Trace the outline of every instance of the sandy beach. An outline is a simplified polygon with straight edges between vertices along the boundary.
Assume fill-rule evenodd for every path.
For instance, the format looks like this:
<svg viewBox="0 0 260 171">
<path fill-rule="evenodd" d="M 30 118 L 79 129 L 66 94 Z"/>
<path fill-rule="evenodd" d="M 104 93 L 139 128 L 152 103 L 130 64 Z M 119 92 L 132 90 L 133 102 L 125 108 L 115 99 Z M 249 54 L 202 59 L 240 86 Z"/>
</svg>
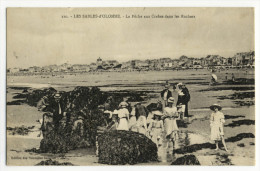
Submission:
<svg viewBox="0 0 260 171">
<path fill-rule="evenodd" d="M 247 75 L 245 70 L 231 69 L 214 73 L 218 76 L 218 84 L 214 86 L 209 86 L 211 73 L 207 70 L 162 71 L 109 73 L 89 73 L 74 75 L 61 75 L 42 77 L 40 75 L 28 76 L 7 76 L 7 128 L 23 127 L 33 127 L 27 135 L 13 135 L 11 130 L 7 130 L 7 165 L 16 165 L 17 160 L 24 166 L 35 165 L 44 160 L 50 159 L 62 162 L 69 162 L 75 165 L 100 165 L 96 156 L 94 148 L 72 150 L 65 154 L 54 154 L 44 153 L 41 154 L 25 151 L 34 148 L 39 148 L 41 137 L 38 137 L 40 125 L 36 120 L 41 119 L 43 115 L 36 108 L 23 103 L 16 105 L 11 103 L 18 100 L 13 97 L 22 92 L 24 87 L 38 89 L 46 87 L 52 87 L 60 91 L 70 91 L 77 86 L 98 86 L 102 91 L 117 92 L 141 92 L 145 94 L 144 98 L 144 104 L 147 105 L 159 99 L 161 91 L 166 80 L 172 83 L 184 82 L 189 90 L 191 95 L 191 100 L 189 104 L 189 113 L 190 117 L 185 120 L 187 127 L 181 127 L 178 140 L 173 149 L 173 153 L 167 153 L 163 147 L 158 148 L 158 153 L 160 162 L 142 163 L 137 165 L 170 165 L 177 158 L 187 154 L 194 154 L 198 159 L 201 165 L 209 166 L 216 165 L 222 165 L 251 166 L 255 164 L 255 102 L 255 98 L 254 69 L 249 69 Z M 209 120 L 211 112 L 209 106 L 215 103 L 220 104 L 223 108 L 223 112 L 226 120 L 224 128 L 226 142 L 229 152 L 224 152 L 222 145 L 220 150 L 215 151 L 213 142 L 210 141 L 210 131 Z M 236 79 L 242 79 L 247 80 L 242 84 L 230 84 L 225 80 L 226 73 L 231 80 L 231 72 L 235 74 Z M 173 96 L 177 99 L 177 92 L 173 92 Z"/>
</svg>

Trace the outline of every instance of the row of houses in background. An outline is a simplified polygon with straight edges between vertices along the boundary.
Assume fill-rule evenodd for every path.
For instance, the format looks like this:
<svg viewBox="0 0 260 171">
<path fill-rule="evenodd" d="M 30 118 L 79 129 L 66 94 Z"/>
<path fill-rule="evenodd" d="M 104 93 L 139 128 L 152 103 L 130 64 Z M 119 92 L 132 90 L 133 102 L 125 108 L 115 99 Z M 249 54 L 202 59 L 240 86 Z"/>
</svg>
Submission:
<svg viewBox="0 0 260 171">
<path fill-rule="evenodd" d="M 181 69 L 196 68 L 198 69 L 203 68 L 226 67 L 249 66 L 251 67 L 255 65 L 255 54 L 254 50 L 249 52 L 236 53 L 233 57 L 228 58 L 222 57 L 218 55 L 209 55 L 203 58 L 195 58 L 184 56 L 182 56 L 178 59 L 164 58 L 148 60 L 133 60 L 121 63 L 115 60 L 108 60 L 104 61 L 99 57 L 95 63 L 88 64 L 76 64 L 72 65 L 67 63 L 60 65 L 52 65 L 41 67 L 34 66 L 26 69 L 16 68 L 11 68 L 7 69 L 7 73 L 39 73 L 62 72 L 86 72 L 100 70 L 108 70 L 106 71 L 121 70 L 162 70 Z"/>
</svg>

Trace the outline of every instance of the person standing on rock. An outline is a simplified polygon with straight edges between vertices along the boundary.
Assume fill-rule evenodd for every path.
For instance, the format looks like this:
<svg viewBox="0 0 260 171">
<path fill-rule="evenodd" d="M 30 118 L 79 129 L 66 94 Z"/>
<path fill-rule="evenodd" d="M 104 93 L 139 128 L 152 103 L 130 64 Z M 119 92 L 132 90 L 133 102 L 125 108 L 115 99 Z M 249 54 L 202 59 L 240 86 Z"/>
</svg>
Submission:
<svg viewBox="0 0 260 171">
<path fill-rule="evenodd" d="M 163 101 L 162 106 L 163 104 L 163 109 L 168 106 L 168 100 L 171 96 L 172 98 L 172 93 L 169 89 L 170 87 L 170 83 L 169 85 L 168 80 L 165 85 L 165 87 L 163 91 L 161 93 L 161 97 Z"/>
<path fill-rule="evenodd" d="M 224 132 L 223 125 L 225 122 L 224 114 L 221 112 L 219 111 L 223 108 L 221 106 L 217 104 L 214 104 L 210 106 L 210 109 L 213 111 L 210 118 L 211 136 L 211 140 L 215 141 L 216 146 L 216 150 L 218 150 L 219 149 L 218 142 L 222 140 L 222 142 L 226 151 L 228 151 L 225 143 L 224 136 Z"/>
<path fill-rule="evenodd" d="M 128 104 L 125 102 L 121 102 L 119 105 L 120 110 L 119 108 L 118 113 L 119 123 L 117 129 L 118 130 L 129 130 L 128 122 L 129 120 L 129 112 L 127 108 Z"/>
<path fill-rule="evenodd" d="M 50 104 L 50 105 L 52 109 L 53 117 L 53 121 L 55 128 L 58 128 L 59 124 L 59 122 L 63 117 L 63 107 L 61 105 L 60 98 L 61 100 L 61 95 L 58 93 L 57 92 L 54 96 L 54 102 Z"/>
</svg>

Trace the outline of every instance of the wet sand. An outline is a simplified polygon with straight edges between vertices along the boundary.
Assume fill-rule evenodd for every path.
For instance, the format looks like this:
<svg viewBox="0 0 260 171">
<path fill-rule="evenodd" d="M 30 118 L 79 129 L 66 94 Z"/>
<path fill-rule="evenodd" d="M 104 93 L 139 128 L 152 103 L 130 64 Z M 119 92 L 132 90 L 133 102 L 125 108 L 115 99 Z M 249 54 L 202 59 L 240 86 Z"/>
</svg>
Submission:
<svg viewBox="0 0 260 171">
<path fill-rule="evenodd" d="M 39 88 L 51 86 L 59 90 L 68 91 L 73 89 L 76 85 L 87 86 L 100 86 L 101 90 L 106 91 L 122 91 L 133 92 L 137 91 L 146 93 L 145 103 L 148 104 L 156 101 L 159 97 L 159 93 L 163 88 L 163 83 L 168 79 L 172 83 L 182 82 L 186 83 L 191 95 L 191 101 L 189 105 L 189 113 L 193 116 L 186 120 L 187 124 L 187 128 L 180 128 L 181 132 L 174 148 L 181 150 L 186 147 L 196 147 L 195 151 L 191 150 L 190 154 L 193 154 L 197 157 L 201 165 L 254 165 L 255 161 L 255 138 L 246 138 L 233 142 L 227 142 L 229 153 L 223 150 L 215 151 L 209 138 L 210 137 L 209 118 L 211 112 L 207 107 L 214 103 L 218 103 L 223 106 L 223 113 L 227 116 L 224 130 L 226 139 L 234 137 L 242 133 L 251 134 L 255 135 L 255 127 L 254 123 L 255 117 L 255 108 L 254 104 L 243 106 L 236 103 L 237 99 L 228 98 L 237 93 L 254 92 L 254 85 L 217 85 L 212 89 L 207 91 L 203 91 L 211 88 L 207 83 L 211 74 L 208 71 L 202 70 L 197 71 L 177 71 L 130 73 L 115 73 L 115 77 L 112 73 L 84 74 L 75 76 L 65 75 L 64 78 L 40 78 L 40 76 L 14 77 L 8 77 L 7 102 L 11 102 L 19 99 L 12 99 L 17 93 L 21 93 L 24 89 L 15 89 L 9 87 L 17 87 L 21 86 Z M 19 127 L 23 125 L 29 127 L 36 126 L 28 135 L 10 135 L 7 130 L 7 165 L 17 165 L 17 161 L 19 160 L 19 165 L 35 165 L 43 160 L 52 159 L 61 162 L 69 162 L 75 165 L 101 165 L 97 163 L 98 159 L 95 155 L 94 149 L 83 149 L 73 150 L 65 154 L 39 154 L 31 152 L 25 152 L 25 150 L 39 147 L 41 138 L 37 137 L 40 125 L 35 121 L 42 118 L 42 114 L 37 109 L 26 104 L 21 103 L 21 105 L 7 105 L 7 127 Z M 138 164 L 141 165 L 170 165 L 175 159 L 184 155 L 180 153 L 167 153 L 163 145 L 158 151 L 160 162 Z M 237 78 L 246 78 L 250 79 L 254 78 L 253 71 L 247 75 L 240 71 L 230 70 L 228 72 L 234 72 Z M 224 78 L 226 71 L 217 74 L 220 80 L 224 82 Z M 240 101 L 254 101 L 254 97 L 250 96 L 250 98 L 241 98 Z M 174 93 L 174 97 L 177 98 L 177 93 Z M 187 150 L 184 154 L 189 154 Z M 21 157 L 23 159 L 16 159 Z"/>
</svg>

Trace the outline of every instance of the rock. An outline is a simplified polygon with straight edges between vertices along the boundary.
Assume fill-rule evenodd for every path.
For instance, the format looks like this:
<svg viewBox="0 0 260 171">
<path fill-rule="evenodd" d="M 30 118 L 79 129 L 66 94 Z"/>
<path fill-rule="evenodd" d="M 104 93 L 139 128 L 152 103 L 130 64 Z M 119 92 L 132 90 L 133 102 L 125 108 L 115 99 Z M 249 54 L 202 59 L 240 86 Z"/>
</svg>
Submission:
<svg viewBox="0 0 260 171">
<path fill-rule="evenodd" d="M 171 165 L 200 165 L 200 163 L 196 157 L 195 155 L 184 155 L 183 157 L 177 158 L 174 162 L 173 161 Z"/>
<path fill-rule="evenodd" d="M 245 144 L 244 143 L 240 143 L 236 145 L 240 147 L 245 147 Z"/>
<path fill-rule="evenodd" d="M 120 131 L 115 130 L 111 131 L 105 132 L 104 133 L 98 136 L 98 154 L 99 158 L 98 162 L 103 164 L 118 165 L 130 164 L 143 163 L 151 161 L 158 161 L 157 148 L 156 144 L 154 143 L 148 138 L 142 134 L 130 131 Z"/>
<path fill-rule="evenodd" d="M 52 165 L 56 166 L 60 165 L 67 166 L 73 166 L 73 164 L 69 162 L 65 162 L 61 163 L 57 161 L 51 159 L 44 161 L 42 161 L 39 163 L 35 165 L 38 166 Z"/>
</svg>

